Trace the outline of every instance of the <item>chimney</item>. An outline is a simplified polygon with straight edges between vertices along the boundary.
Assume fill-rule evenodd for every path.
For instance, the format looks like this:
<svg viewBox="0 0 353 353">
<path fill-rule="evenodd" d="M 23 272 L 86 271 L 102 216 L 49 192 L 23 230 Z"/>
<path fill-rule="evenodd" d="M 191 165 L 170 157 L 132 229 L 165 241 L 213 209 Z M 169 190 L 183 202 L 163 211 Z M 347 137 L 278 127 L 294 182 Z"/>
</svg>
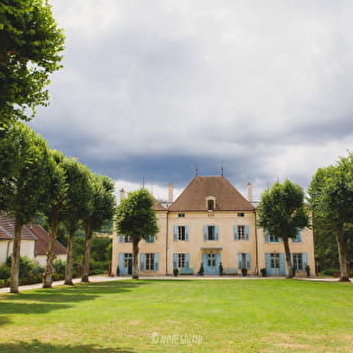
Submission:
<svg viewBox="0 0 353 353">
<path fill-rule="evenodd" d="M 123 200 L 125 197 L 125 190 L 122 188 L 120 191 L 120 200 Z"/>
<path fill-rule="evenodd" d="M 174 187 L 172 183 L 171 182 L 168 186 L 168 203 L 172 203 L 173 201 L 173 191 Z"/>
<path fill-rule="evenodd" d="M 249 202 L 253 202 L 253 190 L 252 185 L 253 184 L 249 183 L 247 185 L 247 197 Z"/>
</svg>

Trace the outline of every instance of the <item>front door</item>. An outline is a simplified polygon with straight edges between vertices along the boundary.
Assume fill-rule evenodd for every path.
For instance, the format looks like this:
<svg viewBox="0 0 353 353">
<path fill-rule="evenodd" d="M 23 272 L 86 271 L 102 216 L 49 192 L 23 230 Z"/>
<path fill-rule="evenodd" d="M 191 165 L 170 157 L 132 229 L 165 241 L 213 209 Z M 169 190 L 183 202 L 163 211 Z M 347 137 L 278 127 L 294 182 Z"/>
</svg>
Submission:
<svg viewBox="0 0 353 353">
<path fill-rule="evenodd" d="M 275 253 L 266 253 L 265 256 L 266 267 L 266 271 L 269 276 L 284 276 L 285 274 L 285 270 L 284 253 L 279 253 L 273 252 Z"/>
<path fill-rule="evenodd" d="M 219 253 L 214 253 L 208 252 L 203 254 L 203 258 L 204 274 L 207 275 L 219 275 L 219 268 L 221 260 L 221 254 Z"/>
</svg>

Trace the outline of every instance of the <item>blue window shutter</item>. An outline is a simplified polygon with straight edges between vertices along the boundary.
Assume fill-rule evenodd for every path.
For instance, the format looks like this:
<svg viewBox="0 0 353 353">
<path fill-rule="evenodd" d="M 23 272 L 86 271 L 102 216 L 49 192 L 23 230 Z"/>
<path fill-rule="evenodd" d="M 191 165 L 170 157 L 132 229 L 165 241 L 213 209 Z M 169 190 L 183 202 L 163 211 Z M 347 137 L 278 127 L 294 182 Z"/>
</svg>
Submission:
<svg viewBox="0 0 353 353">
<path fill-rule="evenodd" d="M 250 259 L 250 253 L 246 253 L 246 268 L 249 269 L 250 269 L 250 262 L 251 264 Z"/>
<path fill-rule="evenodd" d="M 242 267 L 242 253 L 238 253 L 238 269 L 241 269 Z"/>
<path fill-rule="evenodd" d="M 204 241 L 207 241 L 208 239 L 208 226 L 204 226 Z"/>
<path fill-rule="evenodd" d="M 189 239 L 189 228 L 187 225 L 185 228 L 185 240 L 188 241 Z"/>
<path fill-rule="evenodd" d="M 155 253 L 154 258 L 154 271 L 159 271 L 159 253 Z"/>
<path fill-rule="evenodd" d="M 173 226 L 173 240 L 176 241 L 178 240 L 178 226 Z"/>
<path fill-rule="evenodd" d="M 280 253 L 279 256 L 280 266 L 279 271 L 280 269 L 280 275 L 284 275 L 286 274 L 285 267 L 285 255 L 284 253 Z"/>
<path fill-rule="evenodd" d="M 249 225 L 245 225 L 244 227 L 245 235 L 245 240 L 249 240 L 249 234 L 250 232 Z"/>
<path fill-rule="evenodd" d="M 269 271 L 271 268 L 271 257 L 270 253 L 265 253 L 265 268 Z"/>
<path fill-rule="evenodd" d="M 207 258 L 207 253 L 203 253 L 202 256 L 202 261 L 205 268 L 207 265 L 207 260 L 208 256 Z"/>
<path fill-rule="evenodd" d="M 124 261 L 125 257 L 124 253 L 119 253 L 118 258 L 118 264 L 120 272 L 121 272 L 124 267 Z"/>
<path fill-rule="evenodd" d="M 215 234 L 215 240 L 219 240 L 219 226 L 214 226 Z"/>
<path fill-rule="evenodd" d="M 216 267 L 218 271 L 221 260 L 221 255 L 220 253 L 216 253 Z"/>
<path fill-rule="evenodd" d="M 239 240 L 238 226 L 236 224 L 235 226 L 234 224 L 233 229 L 234 240 Z"/>
<path fill-rule="evenodd" d="M 302 255 L 303 265 L 303 271 L 305 268 L 308 264 L 308 257 L 307 253 L 303 253 Z"/>
<path fill-rule="evenodd" d="M 140 271 L 145 271 L 145 260 L 146 262 L 145 257 L 146 259 L 145 253 L 141 253 L 140 256 Z"/>
<path fill-rule="evenodd" d="M 187 253 L 185 255 L 185 266 L 186 268 L 190 268 L 190 255 L 191 254 Z"/>
<path fill-rule="evenodd" d="M 173 269 L 179 268 L 178 267 L 178 255 L 177 253 L 173 253 Z"/>
<path fill-rule="evenodd" d="M 270 235 L 268 231 L 266 230 L 264 230 L 265 239 L 265 243 L 270 243 Z"/>
<path fill-rule="evenodd" d="M 119 243 L 124 243 L 124 237 L 125 236 L 121 235 L 119 237 Z"/>
</svg>

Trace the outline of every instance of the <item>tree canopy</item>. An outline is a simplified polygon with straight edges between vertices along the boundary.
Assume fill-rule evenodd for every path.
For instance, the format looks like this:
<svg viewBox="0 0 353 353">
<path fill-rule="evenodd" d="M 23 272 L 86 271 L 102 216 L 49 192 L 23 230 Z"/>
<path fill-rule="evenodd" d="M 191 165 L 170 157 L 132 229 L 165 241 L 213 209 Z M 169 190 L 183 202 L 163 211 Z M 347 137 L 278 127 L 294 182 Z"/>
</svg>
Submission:
<svg viewBox="0 0 353 353">
<path fill-rule="evenodd" d="M 284 245 L 286 258 L 287 276 L 289 277 L 293 277 L 288 239 L 296 237 L 298 230 L 302 229 L 305 227 L 309 226 L 308 210 L 304 203 L 304 192 L 302 188 L 288 180 L 285 180 L 283 184 L 277 183 L 274 184 L 271 189 L 267 190 L 262 194 L 258 212 L 259 219 L 258 221 L 259 225 L 263 227 L 265 231 L 274 236 L 282 238 Z"/>
<path fill-rule="evenodd" d="M 348 156 L 340 158 L 336 165 L 318 169 L 316 173 L 313 177 L 309 188 L 310 202 L 313 211 L 313 215 L 316 226 L 319 228 L 324 225 L 328 229 L 335 235 L 338 250 L 341 273 L 341 281 L 349 281 L 349 270 L 347 262 L 347 236 L 351 237 L 352 233 L 349 228 L 351 228 L 353 221 L 353 153 Z"/>
<path fill-rule="evenodd" d="M 153 209 L 155 201 L 151 194 L 147 190 L 142 188 L 142 189 L 129 193 L 128 197 L 122 200 L 120 204 L 117 208 L 116 219 L 117 234 L 125 236 L 129 236 L 132 238 L 133 248 L 133 278 L 138 279 L 138 251 L 139 253 L 138 245 L 141 240 L 156 236 L 158 230 L 157 220 L 154 208 Z"/>
<path fill-rule="evenodd" d="M 51 7 L 47 0 L 2 0 L 0 6 L 0 127 L 9 122 L 17 119 L 28 120 L 34 115 L 36 105 L 47 105 L 49 97 L 48 92 L 45 88 L 49 82 L 49 75 L 60 68 L 60 62 L 62 58 L 60 54 L 64 47 L 64 36 L 62 30 L 57 25 L 53 17 Z"/>
</svg>

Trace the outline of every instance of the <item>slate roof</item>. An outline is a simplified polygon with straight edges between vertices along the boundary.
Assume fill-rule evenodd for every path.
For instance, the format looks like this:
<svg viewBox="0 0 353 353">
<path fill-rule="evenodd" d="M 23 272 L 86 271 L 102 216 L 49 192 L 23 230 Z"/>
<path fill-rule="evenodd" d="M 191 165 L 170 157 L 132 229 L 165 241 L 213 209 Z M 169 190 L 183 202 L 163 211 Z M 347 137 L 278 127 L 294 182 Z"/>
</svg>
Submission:
<svg viewBox="0 0 353 353">
<path fill-rule="evenodd" d="M 41 226 L 36 224 L 33 224 L 29 226 L 30 230 L 35 234 L 38 240 L 35 243 L 35 256 L 42 255 L 46 255 L 47 250 L 50 237 L 46 230 Z M 57 255 L 62 254 L 66 254 L 67 252 L 66 248 L 59 242 L 56 240 L 54 244 L 54 253 Z"/>
<path fill-rule="evenodd" d="M 181 194 L 169 208 L 170 211 L 176 211 L 180 212 L 185 211 L 207 211 L 207 203 L 206 201 L 207 197 L 215 197 L 216 202 L 214 211 L 252 211 L 256 209 L 250 202 L 246 200 L 226 178 L 222 176 L 196 176 L 190 183 Z"/>
<path fill-rule="evenodd" d="M 1 212 L 0 217 L 0 239 L 9 240 L 13 238 L 14 230 L 15 230 L 15 226 L 13 218 Z M 30 230 L 27 226 L 23 226 L 21 232 L 21 239 L 24 240 L 37 240 L 37 238 Z"/>
<path fill-rule="evenodd" d="M 31 240 L 35 241 L 35 256 L 40 255 L 45 255 L 46 253 L 49 240 L 49 235 L 46 230 L 39 225 L 33 224 L 28 225 L 23 225 L 21 232 L 21 240 Z M 0 240 L 11 240 L 13 237 L 15 227 L 13 218 L 1 212 L 0 217 Z M 66 254 L 66 249 L 63 245 L 56 241 L 54 245 L 54 250 L 55 254 Z"/>
</svg>

